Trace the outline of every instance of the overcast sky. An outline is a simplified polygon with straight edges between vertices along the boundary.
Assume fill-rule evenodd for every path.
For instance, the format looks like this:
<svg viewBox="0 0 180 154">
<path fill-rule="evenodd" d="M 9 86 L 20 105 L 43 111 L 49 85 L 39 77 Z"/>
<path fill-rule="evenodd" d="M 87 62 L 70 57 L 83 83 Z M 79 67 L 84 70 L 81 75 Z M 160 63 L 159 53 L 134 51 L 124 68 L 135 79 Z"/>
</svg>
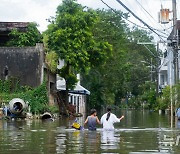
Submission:
<svg viewBox="0 0 180 154">
<path fill-rule="evenodd" d="M 56 9 L 58 5 L 62 3 L 62 0 L 0 0 L 0 21 L 21 21 L 28 22 L 34 21 L 39 24 L 39 30 L 42 31 L 46 30 L 48 24 L 49 23 L 45 20 L 51 16 L 55 16 Z M 171 11 L 171 0 L 120 0 L 137 15 L 141 18 L 151 26 L 158 29 L 166 29 L 171 26 L 171 24 L 167 25 L 160 25 L 158 22 L 158 12 L 160 9 L 162 4 L 164 8 L 169 8 Z M 95 9 L 100 8 L 106 8 L 106 6 L 100 1 L 102 0 L 78 0 L 79 3 L 85 6 L 87 6 Z M 122 6 L 115 1 L 117 0 L 103 0 L 109 5 L 113 8 L 121 10 L 125 12 L 127 12 L 121 7 Z M 130 16 L 130 20 L 142 26 L 142 24 L 138 22 L 135 18 L 131 17 Z M 180 0 L 177 0 L 177 7 L 180 6 Z M 143 7 L 143 8 L 137 3 L 139 2 Z M 144 7 L 148 13 L 143 10 Z M 148 15 L 148 14 L 149 13 L 152 16 Z M 179 11 L 178 14 L 179 16 Z"/>
</svg>

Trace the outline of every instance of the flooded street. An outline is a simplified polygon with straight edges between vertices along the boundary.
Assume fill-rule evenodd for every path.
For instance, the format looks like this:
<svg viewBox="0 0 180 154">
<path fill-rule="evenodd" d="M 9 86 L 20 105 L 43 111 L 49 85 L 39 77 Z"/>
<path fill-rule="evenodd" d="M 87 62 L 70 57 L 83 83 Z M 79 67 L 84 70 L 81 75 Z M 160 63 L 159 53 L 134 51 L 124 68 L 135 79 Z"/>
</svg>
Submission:
<svg viewBox="0 0 180 154">
<path fill-rule="evenodd" d="M 82 131 L 78 131 L 70 128 L 68 129 L 74 120 L 64 119 L 55 120 L 54 122 L 47 121 L 43 123 L 41 120 L 27 121 L 0 121 L 0 153 L 5 154 L 28 154 L 59 153 L 66 153 L 70 154 L 77 153 L 128 153 L 132 154 L 141 153 L 171 153 L 180 154 L 180 143 L 177 141 L 180 140 L 180 124 L 176 124 L 176 127 L 172 129 L 170 127 L 170 120 L 167 115 L 158 115 L 158 113 L 147 111 L 142 111 L 128 110 L 126 111 L 119 111 L 115 113 L 119 116 L 124 114 L 125 118 L 122 122 L 115 125 L 116 131 L 102 131 L 101 126 L 97 129 L 98 130 L 93 132 L 86 130 Z M 84 121 L 82 118 L 78 118 L 79 122 L 81 123 Z"/>
</svg>

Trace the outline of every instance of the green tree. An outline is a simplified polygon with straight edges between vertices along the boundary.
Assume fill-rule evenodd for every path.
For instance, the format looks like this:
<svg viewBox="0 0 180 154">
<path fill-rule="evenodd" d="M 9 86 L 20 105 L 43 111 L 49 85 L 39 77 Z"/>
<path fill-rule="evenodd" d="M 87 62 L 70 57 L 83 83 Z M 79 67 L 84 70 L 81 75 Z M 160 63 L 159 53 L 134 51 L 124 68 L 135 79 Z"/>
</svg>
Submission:
<svg viewBox="0 0 180 154">
<path fill-rule="evenodd" d="M 20 31 L 16 29 L 14 29 L 10 32 L 9 37 L 10 35 L 10 40 L 8 41 L 6 46 L 14 46 L 18 47 L 31 46 L 35 46 L 37 42 L 38 43 L 42 43 L 42 36 L 40 32 L 38 31 L 37 26 L 39 26 L 35 23 L 30 23 L 27 28 L 28 29 L 24 31 Z"/>
<path fill-rule="evenodd" d="M 96 41 L 93 35 L 92 31 L 94 27 L 96 22 L 99 20 L 97 14 L 92 10 L 82 6 L 74 0 L 64 0 L 62 4 L 58 6 L 55 18 L 50 19 L 51 24 L 48 26 L 48 30 L 44 34 L 47 39 L 47 45 L 49 49 L 55 51 L 58 55 L 60 59 L 64 59 L 65 63 L 64 67 L 59 70 L 59 75 L 65 79 L 66 85 L 66 105 L 68 101 L 68 90 L 73 88 L 77 81 L 76 74 L 88 71 L 90 67 L 102 64 L 106 60 L 108 52 L 112 51 L 111 50 L 111 45 L 106 41 L 102 40 Z"/>
<path fill-rule="evenodd" d="M 91 68 L 88 74 L 83 76 L 83 85 L 91 91 L 90 102 L 91 107 L 100 107 L 105 104 L 113 104 L 120 105 L 121 99 L 126 98 L 129 93 L 135 96 L 141 95 L 141 90 L 140 85 L 143 85 L 145 81 L 150 80 L 150 69 L 140 61 L 145 61 L 150 62 L 152 57 L 148 50 L 143 46 L 137 44 L 137 41 L 150 41 L 153 39 L 148 32 L 134 28 L 129 30 L 128 26 L 122 18 L 123 17 L 127 18 L 127 14 L 123 14 L 120 10 L 116 13 L 110 10 L 96 10 L 99 17 L 99 21 L 97 22 L 93 32 L 97 41 L 102 40 L 109 42 L 112 46 L 112 54 L 108 55 L 108 59 L 105 64 Z M 151 50 L 155 51 L 154 46 L 151 46 Z M 135 99 L 135 97 L 132 98 Z"/>
<path fill-rule="evenodd" d="M 55 51 L 51 51 L 47 53 L 45 59 L 46 64 L 47 64 L 49 69 L 52 73 L 56 73 L 57 71 L 58 56 L 56 52 Z"/>
</svg>

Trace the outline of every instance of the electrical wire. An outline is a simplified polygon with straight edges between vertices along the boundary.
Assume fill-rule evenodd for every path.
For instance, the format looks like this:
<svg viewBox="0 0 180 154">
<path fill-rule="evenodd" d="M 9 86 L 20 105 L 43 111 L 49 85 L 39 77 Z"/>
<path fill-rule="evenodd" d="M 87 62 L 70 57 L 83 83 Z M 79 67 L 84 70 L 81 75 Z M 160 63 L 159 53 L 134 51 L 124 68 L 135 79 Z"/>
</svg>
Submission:
<svg viewBox="0 0 180 154">
<path fill-rule="evenodd" d="M 137 27 L 147 30 L 150 30 L 148 28 L 141 26 L 131 21 L 123 16 L 121 16 L 121 17 L 130 23 L 136 26 Z M 114 9 L 111 7 L 106 3 L 102 0 L 100 1 L 104 4 L 111 10 L 115 13 L 120 15 L 119 12 L 118 12 Z"/>
<path fill-rule="evenodd" d="M 144 27 L 140 26 L 133 22 L 129 20 L 122 16 L 123 18 L 136 26 L 147 30 L 148 29 L 155 33 L 165 44 L 165 40 L 164 42 L 163 38 L 168 38 L 157 33 L 154 29 L 154 28 L 151 27 L 143 21 L 138 17 L 122 3 L 123 2 L 119 2 L 123 4 L 123 7 L 124 5 L 126 10 L 126 7 L 131 14 L 133 13 L 135 17 L 136 16 L 137 18 L 135 19 L 137 19 L 145 25 L 147 27 Z M 118 12 L 114 9 L 111 7 L 106 3 L 102 0 L 100 1 L 104 4 L 110 9 L 114 12 L 118 14 L 120 13 Z"/>
<path fill-rule="evenodd" d="M 151 54 L 154 58 L 159 58 L 160 60 L 159 56 L 155 55 L 145 44 L 144 46 Z"/>
<path fill-rule="evenodd" d="M 155 21 L 157 22 L 151 14 L 142 6 L 138 0 L 135 0 L 142 9 Z"/>
<path fill-rule="evenodd" d="M 161 37 L 166 38 L 170 35 L 166 33 L 159 29 L 152 28 L 155 30 L 159 32 L 160 33 L 162 34 L 160 35 L 166 35 Z M 141 6 L 142 7 L 143 7 L 143 8 L 154 20 L 156 23 L 156 21 L 150 14 L 147 10 L 145 10 L 145 9 L 140 3 L 136 0 Z M 145 27 L 144 27 L 144 29 L 149 29 Z M 138 26 L 140 27 L 141 26 L 137 25 Z M 162 25 L 161 27 L 163 28 Z M 133 24 L 135 24 L 134 22 Z M 152 23 L 153 23 L 153 22 L 152 21 Z M 143 27 L 141 27 L 141 28 L 142 28 Z M 165 30 L 164 29 L 164 31 L 165 31 Z"/>
<path fill-rule="evenodd" d="M 135 14 L 134 12 L 133 12 L 125 5 L 119 0 L 115 0 L 129 12 L 138 20 L 151 30 L 153 32 L 164 42 L 165 42 L 160 34 L 159 34 L 151 27 L 149 25 L 136 15 Z"/>
<path fill-rule="evenodd" d="M 150 13 L 142 6 L 138 0 L 135 0 L 142 9 L 154 20 L 156 24 L 158 23 Z M 158 30 L 160 32 L 166 35 L 168 35 L 168 34 Z M 164 29 L 162 25 L 161 24 L 157 24 L 160 26 Z"/>
</svg>

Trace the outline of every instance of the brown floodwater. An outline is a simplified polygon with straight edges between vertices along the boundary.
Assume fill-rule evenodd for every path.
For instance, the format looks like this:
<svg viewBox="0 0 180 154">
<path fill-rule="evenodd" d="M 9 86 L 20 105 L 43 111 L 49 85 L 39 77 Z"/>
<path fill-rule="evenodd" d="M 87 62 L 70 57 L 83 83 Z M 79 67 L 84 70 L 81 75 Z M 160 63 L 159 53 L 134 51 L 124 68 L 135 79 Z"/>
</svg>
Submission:
<svg viewBox="0 0 180 154">
<path fill-rule="evenodd" d="M 180 141 L 180 122 L 176 123 L 173 129 L 170 128 L 170 120 L 168 115 L 158 115 L 158 113 L 148 111 L 130 110 L 124 110 L 114 112 L 119 116 L 123 114 L 125 115 L 125 119 L 122 122 L 115 125 L 115 131 L 103 131 L 100 125 L 97 131 L 89 131 L 86 129 L 82 131 L 75 130 L 70 128 L 71 125 L 74 120 L 75 119 L 61 118 L 52 122 L 53 121 L 29 120 L 12 120 L 8 121 L 2 120 L 0 122 L 0 154 L 50 154 L 63 153 L 70 154 L 79 153 L 77 154 L 86 153 L 120 153 L 124 154 L 128 153 L 133 154 L 167 153 L 171 153 L 180 154 L 180 143 L 177 142 Z M 76 119 L 82 124 L 84 120 L 84 117 Z"/>
</svg>

